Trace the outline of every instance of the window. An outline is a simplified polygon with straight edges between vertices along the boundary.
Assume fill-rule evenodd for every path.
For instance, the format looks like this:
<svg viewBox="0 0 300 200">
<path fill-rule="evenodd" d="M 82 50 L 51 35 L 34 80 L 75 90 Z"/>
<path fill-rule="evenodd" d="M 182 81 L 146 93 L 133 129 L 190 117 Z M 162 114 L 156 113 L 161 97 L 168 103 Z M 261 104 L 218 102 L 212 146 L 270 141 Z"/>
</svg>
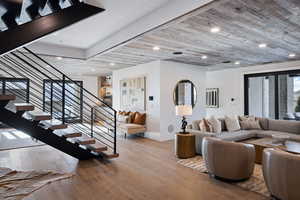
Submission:
<svg viewBox="0 0 300 200">
<path fill-rule="evenodd" d="M 295 70 L 291 71 L 272 72 L 268 73 L 254 74 L 245 75 L 245 115 L 252 115 L 260 117 L 265 117 L 275 119 L 297 120 L 298 118 L 300 121 L 300 70 Z"/>
</svg>

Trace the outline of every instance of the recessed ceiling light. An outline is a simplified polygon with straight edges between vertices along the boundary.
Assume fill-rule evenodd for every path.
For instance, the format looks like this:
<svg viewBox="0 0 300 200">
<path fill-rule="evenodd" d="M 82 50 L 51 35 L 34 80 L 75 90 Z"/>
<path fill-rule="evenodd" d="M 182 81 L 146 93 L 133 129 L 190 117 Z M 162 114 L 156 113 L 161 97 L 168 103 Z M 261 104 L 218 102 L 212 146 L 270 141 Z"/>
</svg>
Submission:
<svg viewBox="0 0 300 200">
<path fill-rule="evenodd" d="M 211 30 L 211 33 L 216 33 L 220 32 L 220 28 L 218 27 L 215 27 L 211 28 L 210 32 Z"/>
<path fill-rule="evenodd" d="M 172 53 L 175 55 L 182 55 L 184 53 L 180 51 L 177 51 Z"/>
<path fill-rule="evenodd" d="M 93 72 L 97 71 L 93 68 L 90 70 Z"/>
<path fill-rule="evenodd" d="M 207 59 L 207 57 L 208 56 L 205 55 L 201 56 L 201 59 Z"/>
<path fill-rule="evenodd" d="M 51 35 L 56 36 L 60 35 L 59 34 L 58 32 L 55 32 Z"/>
<path fill-rule="evenodd" d="M 287 56 L 289 56 L 289 58 L 293 58 L 297 56 L 296 55 L 295 53 L 291 53 Z"/>
<path fill-rule="evenodd" d="M 267 47 L 267 44 L 263 43 L 262 43 L 258 45 L 260 47 L 258 48 L 263 48 Z"/>
<path fill-rule="evenodd" d="M 238 61 L 237 61 L 233 64 L 238 65 L 241 63 Z"/>
<path fill-rule="evenodd" d="M 64 58 L 60 57 L 56 57 L 57 60 L 62 60 Z"/>
<path fill-rule="evenodd" d="M 160 49 L 160 47 L 158 46 L 154 46 L 152 49 L 155 51 L 159 51 Z"/>
<path fill-rule="evenodd" d="M 111 63 L 108 65 L 112 66 L 115 66 L 115 63 Z"/>
</svg>

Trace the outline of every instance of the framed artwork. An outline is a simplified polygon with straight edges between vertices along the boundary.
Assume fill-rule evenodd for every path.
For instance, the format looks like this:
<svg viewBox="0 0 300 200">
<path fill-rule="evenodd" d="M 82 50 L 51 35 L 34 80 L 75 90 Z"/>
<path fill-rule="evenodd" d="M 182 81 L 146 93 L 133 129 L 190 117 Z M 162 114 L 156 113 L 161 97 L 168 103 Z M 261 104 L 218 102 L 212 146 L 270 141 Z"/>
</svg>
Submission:
<svg viewBox="0 0 300 200">
<path fill-rule="evenodd" d="M 207 88 L 206 91 L 206 107 L 209 108 L 219 108 L 219 89 L 217 88 Z"/>
<path fill-rule="evenodd" d="M 146 109 L 145 101 L 146 95 L 145 88 L 146 90 L 146 77 L 139 77 L 135 78 L 122 80 L 120 82 L 120 89 L 121 87 L 120 96 L 120 106 L 121 110 L 131 111 L 145 111 Z"/>
</svg>

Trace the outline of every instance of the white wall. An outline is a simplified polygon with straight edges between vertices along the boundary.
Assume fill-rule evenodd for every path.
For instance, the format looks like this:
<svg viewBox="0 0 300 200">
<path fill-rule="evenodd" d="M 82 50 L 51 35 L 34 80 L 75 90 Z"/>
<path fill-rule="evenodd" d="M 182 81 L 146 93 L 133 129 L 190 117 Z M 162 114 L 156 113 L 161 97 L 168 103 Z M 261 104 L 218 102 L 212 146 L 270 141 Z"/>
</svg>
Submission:
<svg viewBox="0 0 300 200">
<path fill-rule="evenodd" d="M 198 66 L 188 65 L 179 63 L 163 61 L 156 61 L 150 63 L 119 70 L 113 72 L 113 107 L 118 110 L 120 109 L 120 81 L 123 79 L 132 78 L 140 76 L 146 76 L 146 93 L 147 131 L 145 135 L 146 137 L 161 141 L 173 139 L 176 131 L 179 131 L 181 124 L 181 118 L 175 115 L 175 106 L 173 100 L 173 91 L 178 81 L 185 79 L 191 80 L 195 85 L 197 89 L 197 103 L 193 112 L 193 116 L 188 118 L 189 123 L 193 119 L 199 119 L 205 115 L 204 99 L 205 91 L 205 71 L 200 70 Z M 154 96 L 154 101 L 148 101 L 148 96 Z"/>
<path fill-rule="evenodd" d="M 240 115 L 244 114 L 244 74 L 258 73 L 274 71 L 283 71 L 287 70 L 300 69 L 300 61 L 296 61 L 292 62 L 289 62 L 273 64 L 253 66 L 249 67 L 237 68 L 228 69 L 224 70 L 207 72 L 207 88 L 220 88 L 220 108 L 216 109 L 213 108 L 207 109 L 207 116 L 215 115 L 216 116 L 224 116 L 225 114 L 230 115 Z M 231 102 L 231 98 L 235 98 L 235 102 Z"/>
<path fill-rule="evenodd" d="M 147 117 L 146 121 L 147 125 L 147 133 L 144 133 L 146 137 L 158 140 L 160 140 L 160 61 L 157 61 L 145 64 L 144 64 L 129 68 L 113 71 L 113 106 L 116 110 L 120 110 L 120 81 L 124 79 L 133 78 L 142 76 L 146 76 L 146 109 Z M 154 101 L 148 101 L 148 96 L 154 96 Z"/>
<path fill-rule="evenodd" d="M 98 96 L 98 79 L 97 81 L 98 77 L 96 76 L 74 76 L 70 77 L 70 78 L 77 81 L 83 81 L 83 87 L 89 91 L 96 96 Z"/>
<path fill-rule="evenodd" d="M 197 92 L 197 101 L 195 106 L 193 110 L 193 115 L 187 118 L 189 123 L 193 120 L 202 118 L 206 115 L 205 106 L 205 87 L 206 77 L 205 72 L 201 70 L 199 66 L 190 65 L 179 63 L 173 62 L 161 61 L 161 88 L 160 93 L 161 99 L 160 104 L 161 108 L 160 113 L 160 140 L 166 140 L 173 139 L 175 132 L 180 131 L 181 123 L 181 117 L 175 115 L 175 106 L 173 100 L 173 92 L 177 83 L 181 80 L 187 79 L 193 82 L 196 88 Z"/>
</svg>

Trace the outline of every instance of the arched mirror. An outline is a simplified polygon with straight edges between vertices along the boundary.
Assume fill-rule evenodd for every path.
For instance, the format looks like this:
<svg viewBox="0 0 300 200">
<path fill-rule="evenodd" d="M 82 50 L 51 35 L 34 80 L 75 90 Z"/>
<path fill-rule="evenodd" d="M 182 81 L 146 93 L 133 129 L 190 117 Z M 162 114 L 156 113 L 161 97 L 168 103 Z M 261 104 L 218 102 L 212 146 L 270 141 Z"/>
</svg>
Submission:
<svg viewBox="0 0 300 200">
<path fill-rule="evenodd" d="M 189 80 L 182 80 L 178 82 L 174 90 L 173 94 L 174 104 L 177 105 L 192 105 L 192 107 L 194 107 L 196 103 L 197 97 L 197 92 L 196 88 L 193 83 Z"/>
</svg>

